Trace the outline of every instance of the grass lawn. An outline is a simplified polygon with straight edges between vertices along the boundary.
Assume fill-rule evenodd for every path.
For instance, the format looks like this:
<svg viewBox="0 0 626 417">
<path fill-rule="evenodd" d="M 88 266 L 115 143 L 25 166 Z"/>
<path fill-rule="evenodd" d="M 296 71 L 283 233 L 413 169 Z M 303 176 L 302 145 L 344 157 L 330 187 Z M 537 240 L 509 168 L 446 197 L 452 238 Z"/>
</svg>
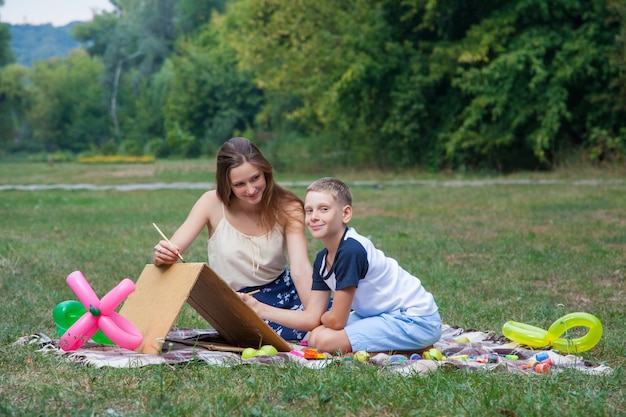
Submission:
<svg viewBox="0 0 626 417">
<path fill-rule="evenodd" d="M 10 184 L 116 184 L 164 182 L 213 182 L 213 164 L 209 161 L 169 161 L 143 165 L 107 165 L 0 163 L 0 416 L 194 416 L 198 415 L 281 416 L 347 415 L 352 416 L 626 416 L 626 279 L 626 179 L 624 170 L 564 170 L 553 173 L 523 173 L 506 177 L 464 177 L 414 173 L 335 173 L 352 185 L 355 203 L 352 226 L 419 278 L 436 299 L 444 322 L 465 328 L 500 332 L 505 321 L 513 320 L 544 328 L 565 314 L 583 310 L 601 319 L 605 333 L 597 346 L 581 355 L 592 364 L 606 364 L 614 369 L 610 375 L 592 376 L 571 370 L 543 375 L 517 375 L 504 372 L 471 372 L 440 369 L 428 376 L 395 376 L 374 367 L 330 367 L 315 371 L 292 365 L 280 367 L 246 366 L 220 368 L 198 363 L 130 369 L 95 369 L 36 352 L 34 347 L 10 346 L 18 337 L 40 332 L 54 337 L 53 307 L 61 301 L 77 298 L 64 281 L 71 271 L 80 270 L 100 297 L 125 277 L 136 280 L 146 263 L 151 262 L 152 247 L 160 238 L 151 225 L 153 221 L 170 236 L 203 190 L 185 189 L 119 191 L 113 190 L 54 189 L 29 191 L 1 188 Z M 188 262 L 206 262 L 206 235 L 201 236 L 184 255 Z M 185 308 L 175 325 L 183 327 L 206 327 L 206 323 L 190 308 Z M 310 182 L 319 176 L 277 174 L 278 180 Z M 311 260 L 322 244 L 309 240 Z M 382 187 L 356 183 L 363 179 L 381 183 Z M 304 186 L 293 186 L 292 190 L 303 198 Z"/>
</svg>

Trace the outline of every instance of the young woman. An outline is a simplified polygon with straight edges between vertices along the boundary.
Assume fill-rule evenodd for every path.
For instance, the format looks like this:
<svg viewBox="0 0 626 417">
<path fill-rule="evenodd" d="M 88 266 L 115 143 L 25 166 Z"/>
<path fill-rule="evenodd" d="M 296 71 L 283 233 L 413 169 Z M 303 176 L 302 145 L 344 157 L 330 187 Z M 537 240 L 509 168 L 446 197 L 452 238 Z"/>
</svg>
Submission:
<svg viewBox="0 0 626 417">
<path fill-rule="evenodd" d="M 216 189 L 204 193 L 190 210 L 187 218 L 170 239 L 170 243 L 162 239 L 154 248 L 154 265 L 173 264 L 198 236 L 204 228 L 208 228 L 208 258 L 210 267 L 235 290 L 240 292 L 261 291 L 253 297 L 275 307 L 294 310 L 303 309 L 310 295 L 312 270 L 309 258 L 305 233 L 303 203 L 296 195 L 277 184 L 273 177 L 273 168 L 255 145 L 245 138 L 235 137 L 223 144 L 217 155 Z M 300 340 L 307 334 L 269 321 L 270 326 L 285 340 Z"/>
</svg>

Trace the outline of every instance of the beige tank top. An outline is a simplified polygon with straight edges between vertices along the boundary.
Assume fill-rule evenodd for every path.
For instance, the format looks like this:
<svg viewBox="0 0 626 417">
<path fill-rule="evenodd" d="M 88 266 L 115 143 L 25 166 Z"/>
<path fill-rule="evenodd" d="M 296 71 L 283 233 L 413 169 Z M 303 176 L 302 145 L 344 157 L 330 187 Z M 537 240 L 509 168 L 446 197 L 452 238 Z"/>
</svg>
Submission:
<svg viewBox="0 0 626 417">
<path fill-rule="evenodd" d="M 283 229 L 277 224 L 271 232 L 261 236 L 249 236 L 236 229 L 226 218 L 224 206 L 222 205 L 223 216 L 208 240 L 208 258 L 210 267 L 236 291 L 246 287 L 263 285 L 272 282 L 287 268 L 286 245 Z"/>
</svg>

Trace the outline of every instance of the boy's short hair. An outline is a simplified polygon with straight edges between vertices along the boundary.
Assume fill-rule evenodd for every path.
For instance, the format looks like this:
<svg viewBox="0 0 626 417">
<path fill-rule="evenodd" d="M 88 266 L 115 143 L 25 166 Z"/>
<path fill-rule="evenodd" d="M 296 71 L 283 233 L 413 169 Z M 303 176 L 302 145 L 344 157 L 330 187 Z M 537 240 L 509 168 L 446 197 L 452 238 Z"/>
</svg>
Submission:
<svg viewBox="0 0 626 417">
<path fill-rule="evenodd" d="M 339 204 L 343 206 L 348 205 L 352 206 L 352 194 L 349 188 L 345 183 L 338 179 L 329 177 L 324 177 L 315 181 L 308 186 L 306 192 L 326 192 L 332 195 Z"/>
</svg>

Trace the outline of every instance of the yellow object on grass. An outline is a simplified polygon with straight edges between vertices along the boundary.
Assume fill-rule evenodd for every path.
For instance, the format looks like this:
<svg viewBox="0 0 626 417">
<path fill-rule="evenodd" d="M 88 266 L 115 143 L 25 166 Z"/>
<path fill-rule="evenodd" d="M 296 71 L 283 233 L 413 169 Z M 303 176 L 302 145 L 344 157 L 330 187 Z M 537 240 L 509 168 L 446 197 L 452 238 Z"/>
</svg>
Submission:
<svg viewBox="0 0 626 417">
<path fill-rule="evenodd" d="M 503 335 L 515 342 L 532 347 L 543 347 L 550 346 L 559 351 L 567 353 L 577 353 L 589 350 L 595 346 L 601 338 L 602 334 L 602 324 L 598 318 L 588 313 L 580 312 L 574 312 L 566 315 L 557 320 L 546 330 L 526 324 L 513 321 L 509 321 L 504 324 L 502 329 Z M 573 339 L 562 338 L 561 336 L 571 329 L 576 327 L 585 327 L 589 329 L 587 333 L 581 337 Z"/>
</svg>

